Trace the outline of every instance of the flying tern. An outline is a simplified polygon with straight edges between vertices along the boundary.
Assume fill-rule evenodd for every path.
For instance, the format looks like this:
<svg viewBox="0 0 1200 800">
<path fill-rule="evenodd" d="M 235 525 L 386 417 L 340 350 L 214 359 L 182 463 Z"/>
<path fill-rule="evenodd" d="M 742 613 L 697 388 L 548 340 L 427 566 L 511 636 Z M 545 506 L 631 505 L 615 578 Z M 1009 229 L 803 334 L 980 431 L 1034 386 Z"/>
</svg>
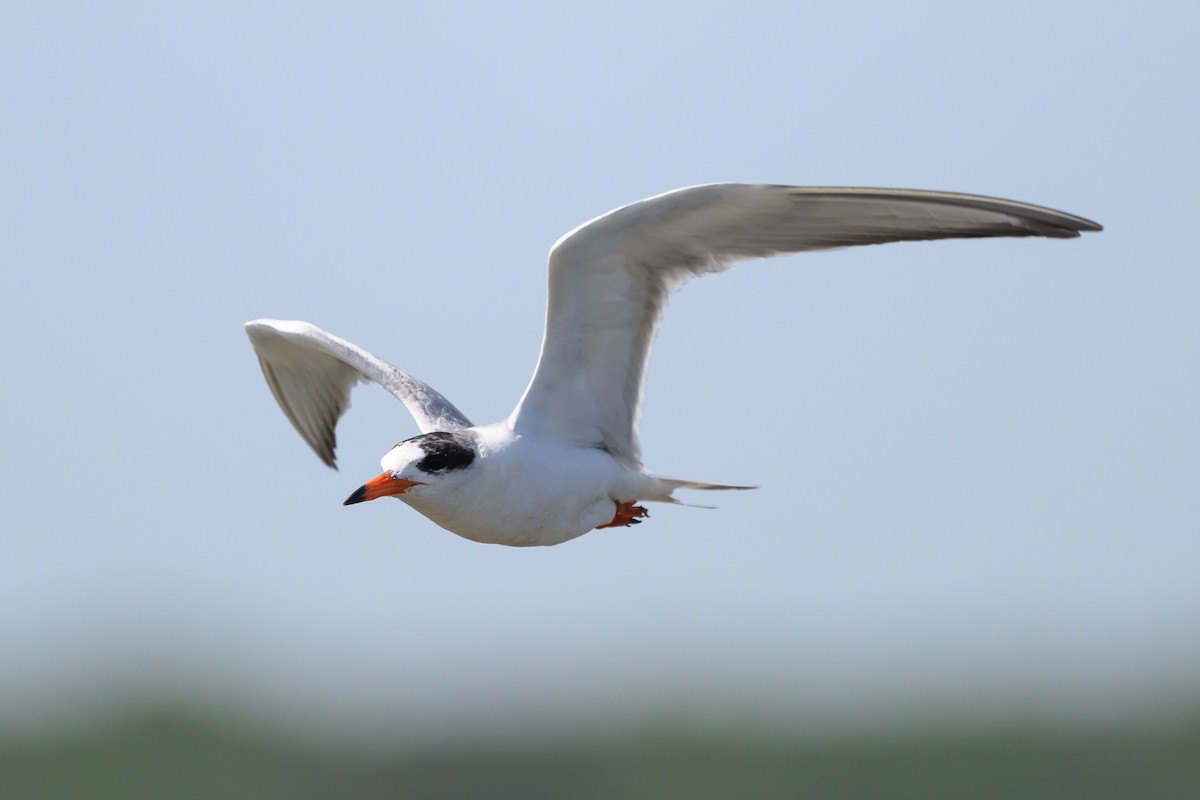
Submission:
<svg viewBox="0 0 1200 800">
<path fill-rule="evenodd" d="M 516 546 L 555 545 L 596 529 L 637 524 L 648 515 L 643 503 L 676 503 L 676 489 L 743 489 L 748 487 L 656 476 L 643 469 L 637 434 L 649 353 L 669 295 L 693 277 L 719 272 L 745 260 L 816 250 L 910 240 L 1032 236 L 1071 238 L 1102 227 L 1087 219 L 1031 204 L 976 195 L 921 190 L 713 184 L 675 190 L 620 207 L 583 224 L 561 237 L 549 253 L 549 298 L 540 357 L 530 383 L 511 414 L 501 421 L 477 426 L 435 389 L 357 346 L 305 322 L 262 319 L 245 324 L 270 390 L 290 422 L 325 464 L 335 466 L 335 425 L 348 407 L 351 389 L 357 382 L 378 382 L 404 404 L 422 433 L 394 445 L 381 459 L 382 473 L 352 493 L 347 505 L 387 496 L 398 498 L 442 527 L 470 540 Z"/>
</svg>

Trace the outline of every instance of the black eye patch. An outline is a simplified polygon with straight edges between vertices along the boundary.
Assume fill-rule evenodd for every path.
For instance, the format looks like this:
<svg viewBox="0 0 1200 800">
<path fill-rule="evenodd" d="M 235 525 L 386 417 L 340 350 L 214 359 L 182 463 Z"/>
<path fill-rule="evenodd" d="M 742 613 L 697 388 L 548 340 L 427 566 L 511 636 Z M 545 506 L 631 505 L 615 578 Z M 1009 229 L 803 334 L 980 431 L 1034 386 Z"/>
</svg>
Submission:
<svg viewBox="0 0 1200 800">
<path fill-rule="evenodd" d="M 452 432 L 435 432 L 410 439 L 421 448 L 425 455 L 417 464 L 417 468 L 426 473 L 437 473 L 464 468 L 470 465 L 476 456 L 470 437 Z"/>
</svg>

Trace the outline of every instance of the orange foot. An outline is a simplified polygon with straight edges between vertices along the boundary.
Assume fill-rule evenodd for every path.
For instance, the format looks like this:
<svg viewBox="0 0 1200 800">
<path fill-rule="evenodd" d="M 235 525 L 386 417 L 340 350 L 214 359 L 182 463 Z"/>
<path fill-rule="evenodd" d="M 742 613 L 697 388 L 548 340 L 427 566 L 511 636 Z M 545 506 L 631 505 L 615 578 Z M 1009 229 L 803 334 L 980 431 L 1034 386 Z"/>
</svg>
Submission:
<svg viewBox="0 0 1200 800">
<path fill-rule="evenodd" d="M 617 509 L 613 519 L 609 523 L 596 527 L 600 529 L 614 527 L 623 527 L 638 524 L 645 518 L 649 516 L 648 510 L 641 506 L 635 505 L 634 501 L 624 502 L 614 501 Z"/>
</svg>

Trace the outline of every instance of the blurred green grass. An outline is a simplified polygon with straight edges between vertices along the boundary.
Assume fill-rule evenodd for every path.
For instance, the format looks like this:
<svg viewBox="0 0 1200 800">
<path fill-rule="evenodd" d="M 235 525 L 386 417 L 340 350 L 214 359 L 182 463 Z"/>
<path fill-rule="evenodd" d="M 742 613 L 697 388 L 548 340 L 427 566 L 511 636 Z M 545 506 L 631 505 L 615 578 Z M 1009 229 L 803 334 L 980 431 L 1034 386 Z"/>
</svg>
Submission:
<svg viewBox="0 0 1200 800">
<path fill-rule="evenodd" d="M 356 798 L 789 798 L 1120 798 L 1193 800 L 1200 797 L 1200 722 L 1156 731 L 1084 733 L 1006 732 L 913 735 L 824 742 L 791 742 L 763 737 L 725 739 L 680 729 L 633 733 L 599 742 L 562 740 L 541 746 L 466 745 L 434 751 L 326 748 L 207 721 L 193 713 L 158 712 L 36 742 L 11 740 L 0 745 L 0 798 L 7 800 L 71 800 L 78 798 L 205 800 Z"/>
</svg>

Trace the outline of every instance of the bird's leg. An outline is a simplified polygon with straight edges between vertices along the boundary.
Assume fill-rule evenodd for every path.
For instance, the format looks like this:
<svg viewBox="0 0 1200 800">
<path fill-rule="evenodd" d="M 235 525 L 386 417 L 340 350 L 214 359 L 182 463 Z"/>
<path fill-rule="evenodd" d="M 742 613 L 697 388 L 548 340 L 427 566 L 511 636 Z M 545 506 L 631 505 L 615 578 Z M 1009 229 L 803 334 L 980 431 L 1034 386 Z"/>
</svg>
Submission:
<svg viewBox="0 0 1200 800">
<path fill-rule="evenodd" d="M 616 512 L 612 521 L 596 528 L 600 529 L 614 527 L 623 527 L 638 524 L 650 515 L 645 507 L 635 505 L 635 501 L 622 502 L 613 500 L 616 506 Z"/>
</svg>

